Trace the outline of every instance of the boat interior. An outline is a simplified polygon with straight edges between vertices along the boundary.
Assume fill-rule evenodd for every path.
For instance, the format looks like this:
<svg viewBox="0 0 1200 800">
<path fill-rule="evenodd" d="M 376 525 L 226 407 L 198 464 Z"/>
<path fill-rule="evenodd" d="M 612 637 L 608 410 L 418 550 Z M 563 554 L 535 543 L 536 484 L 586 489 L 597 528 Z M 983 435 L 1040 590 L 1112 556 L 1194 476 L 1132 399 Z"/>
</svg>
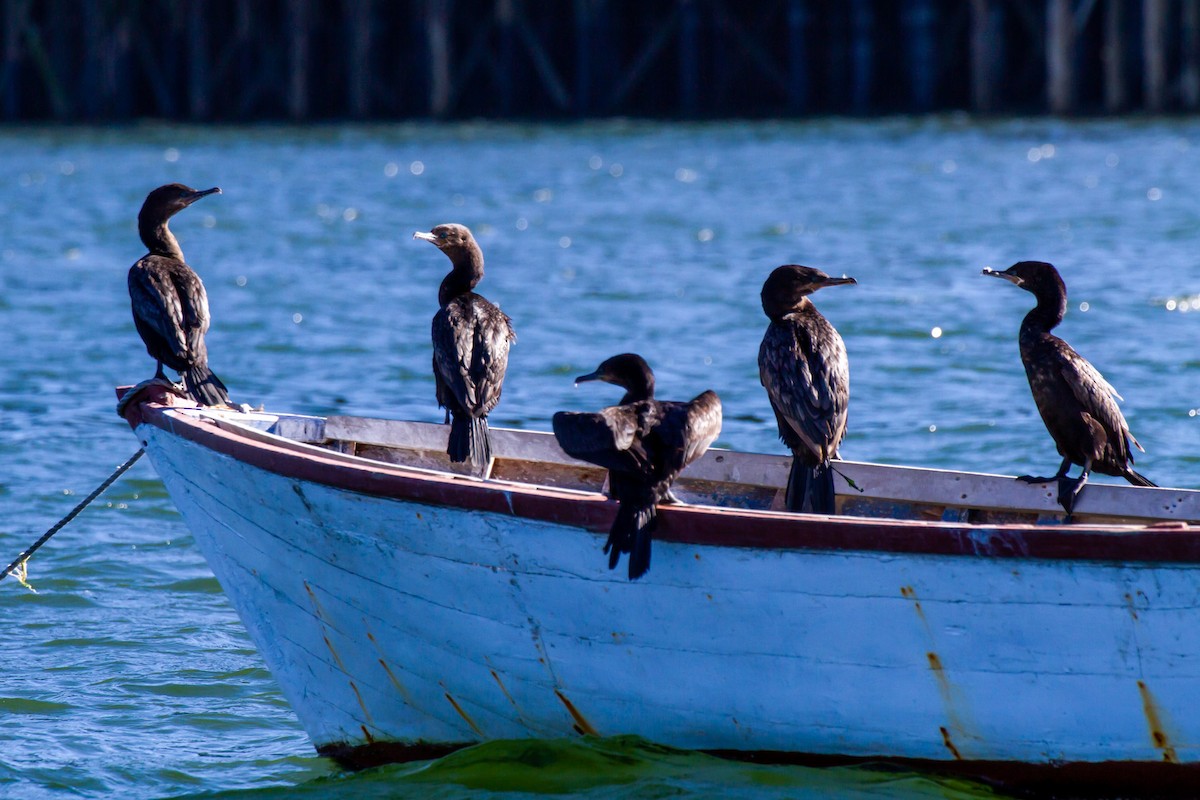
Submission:
<svg viewBox="0 0 1200 800">
<path fill-rule="evenodd" d="M 836 471 L 838 513 L 847 516 L 984 524 L 1061 524 L 1064 513 L 1057 503 L 1055 484 L 1023 484 L 1011 476 L 844 461 L 838 461 Z M 191 409 L 187 412 L 210 420 L 228 432 L 280 446 L 381 463 L 412 469 L 454 474 L 457 479 L 473 479 L 463 465 L 450 463 L 445 453 L 449 426 L 441 424 L 348 416 L 317 417 L 300 415 Z M 684 472 L 674 484 L 674 493 L 684 503 L 746 509 L 783 510 L 783 490 L 791 460 L 786 456 L 749 453 L 713 448 Z M 491 428 L 493 460 L 486 479 L 589 492 L 605 492 L 607 471 L 565 455 L 551 433 Z M 1091 481 L 1081 494 L 1074 518 L 1074 523 L 1176 526 L 1200 523 L 1200 490 L 1142 488 Z"/>
</svg>

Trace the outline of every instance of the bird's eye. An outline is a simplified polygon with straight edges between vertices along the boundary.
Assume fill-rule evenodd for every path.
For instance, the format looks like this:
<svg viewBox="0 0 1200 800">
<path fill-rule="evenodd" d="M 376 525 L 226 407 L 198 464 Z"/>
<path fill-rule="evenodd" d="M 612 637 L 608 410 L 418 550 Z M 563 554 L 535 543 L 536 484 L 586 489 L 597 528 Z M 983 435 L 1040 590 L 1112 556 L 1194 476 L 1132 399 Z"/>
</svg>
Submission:
<svg viewBox="0 0 1200 800">
<path fill-rule="evenodd" d="M 438 234 L 438 238 L 443 239 L 447 238 L 448 234 L 447 232 L 443 231 Z"/>
</svg>

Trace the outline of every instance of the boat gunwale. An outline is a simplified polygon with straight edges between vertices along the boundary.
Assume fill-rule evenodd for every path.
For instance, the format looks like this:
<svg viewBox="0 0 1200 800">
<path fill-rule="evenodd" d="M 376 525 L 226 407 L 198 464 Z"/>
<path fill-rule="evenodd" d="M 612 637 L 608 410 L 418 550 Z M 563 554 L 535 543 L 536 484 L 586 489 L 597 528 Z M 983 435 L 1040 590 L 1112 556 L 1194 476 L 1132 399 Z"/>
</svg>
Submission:
<svg viewBox="0 0 1200 800">
<path fill-rule="evenodd" d="M 662 505 L 655 540 L 689 545 L 781 550 L 876 552 L 918 555 L 1144 563 L 1200 564 L 1200 526 L 1178 525 L 1073 524 L 976 523 L 794 514 L 782 511 L 694 505 Z M 260 469 L 299 480 L 367 495 L 434 506 L 449 506 L 582 528 L 596 534 L 608 533 L 617 504 L 600 493 L 500 480 L 488 480 L 360 458 L 334 452 L 318 453 L 313 445 L 293 448 L 243 435 L 195 413 L 195 407 L 181 407 L 145 400 L 126 414 L 132 427 L 145 423 Z"/>
</svg>

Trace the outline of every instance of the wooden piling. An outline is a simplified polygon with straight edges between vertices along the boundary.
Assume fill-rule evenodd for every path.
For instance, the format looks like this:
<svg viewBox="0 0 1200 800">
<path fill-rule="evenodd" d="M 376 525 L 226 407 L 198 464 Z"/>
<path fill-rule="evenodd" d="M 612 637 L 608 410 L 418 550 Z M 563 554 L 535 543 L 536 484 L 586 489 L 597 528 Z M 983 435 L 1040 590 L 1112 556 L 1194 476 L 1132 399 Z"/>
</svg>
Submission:
<svg viewBox="0 0 1200 800">
<path fill-rule="evenodd" d="M 452 87 L 450 68 L 450 40 L 449 36 L 450 16 L 450 0 L 425 0 L 426 34 L 428 61 L 429 94 L 428 105 L 429 114 L 436 119 L 445 117 L 449 112 Z"/>
<path fill-rule="evenodd" d="M 1144 106 L 1147 111 L 1154 113 L 1161 112 L 1166 106 L 1166 86 L 1167 0 L 1143 0 L 1143 72 Z"/>
<path fill-rule="evenodd" d="M 1104 98 L 1104 108 L 1109 113 L 1120 113 L 1128 107 L 1129 98 L 1127 83 L 1128 62 L 1127 53 L 1128 23 L 1127 0 L 1104 0 L 1103 16 L 1104 20 L 1104 41 L 1102 55 Z"/>
<path fill-rule="evenodd" d="M 681 18 L 679 38 L 679 70 L 678 85 L 679 107 L 685 117 L 695 117 L 699 107 L 699 58 L 698 54 L 700 21 L 698 3 L 693 0 L 678 0 Z"/>
<path fill-rule="evenodd" d="M 1182 47 L 1182 63 L 1180 85 L 1182 107 L 1190 112 L 1200 109 L 1200 0 L 1183 0 Z"/>
<path fill-rule="evenodd" d="M 346 0 L 348 56 L 348 112 L 351 117 L 362 120 L 369 116 L 371 108 L 372 77 L 371 72 L 373 13 L 372 0 Z"/>
<path fill-rule="evenodd" d="M 1047 102 L 1050 111 L 1055 114 L 1069 114 L 1075 110 L 1075 39 L 1072 0 L 1048 0 L 1046 11 L 1046 66 Z"/>
<path fill-rule="evenodd" d="M 861 114 L 870 111 L 874 59 L 874 41 L 873 37 L 875 25 L 874 9 L 870 0 L 852 0 L 851 7 L 852 63 L 852 107 L 855 112 Z"/>
<path fill-rule="evenodd" d="M 911 108 L 917 112 L 927 112 L 934 107 L 937 78 L 935 40 L 936 13 L 932 0 L 907 0 L 904 9 L 904 31 L 909 45 L 907 49 Z"/>
<path fill-rule="evenodd" d="M 987 114 L 997 111 L 1000 106 L 1003 68 L 1003 8 L 999 0 L 971 0 L 970 17 L 971 109 Z"/>
<path fill-rule="evenodd" d="M 310 21 L 310 0 L 288 0 L 287 13 L 289 79 L 287 96 L 288 114 L 292 120 L 299 121 L 308 117 L 309 113 Z"/>
<path fill-rule="evenodd" d="M 787 8 L 787 26 L 788 80 L 787 103 L 788 110 L 793 113 L 802 113 L 806 111 L 809 103 L 809 73 L 808 69 L 809 51 L 807 44 L 806 30 L 809 22 L 809 14 L 805 0 L 789 0 Z"/>
</svg>

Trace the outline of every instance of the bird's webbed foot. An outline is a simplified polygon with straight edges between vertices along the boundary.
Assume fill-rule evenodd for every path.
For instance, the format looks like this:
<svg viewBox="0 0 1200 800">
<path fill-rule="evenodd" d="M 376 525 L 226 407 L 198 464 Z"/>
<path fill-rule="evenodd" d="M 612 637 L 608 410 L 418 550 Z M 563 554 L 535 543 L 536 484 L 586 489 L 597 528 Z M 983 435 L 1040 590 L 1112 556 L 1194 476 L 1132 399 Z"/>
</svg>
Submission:
<svg viewBox="0 0 1200 800">
<path fill-rule="evenodd" d="M 1086 483 L 1088 478 L 1088 472 L 1084 470 L 1079 477 L 1073 479 L 1063 475 L 1058 478 L 1058 501 L 1066 513 L 1064 522 L 1072 522 L 1073 510 L 1079 494 Z"/>
<path fill-rule="evenodd" d="M 1053 476 L 1041 477 L 1026 475 L 1018 476 L 1016 480 L 1031 484 L 1048 483 L 1057 481 L 1061 482 L 1066 475 L 1070 467 L 1071 463 L 1069 459 L 1064 458 L 1057 473 Z"/>
<path fill-rule="evenodd" d="M 1017 481 L 1033 484 L 1049 483 L 1060 479 L 1060 476 L 1047 476 L 1043 477 L 1027 475 L 1016 476 Z"/>
</svg>

